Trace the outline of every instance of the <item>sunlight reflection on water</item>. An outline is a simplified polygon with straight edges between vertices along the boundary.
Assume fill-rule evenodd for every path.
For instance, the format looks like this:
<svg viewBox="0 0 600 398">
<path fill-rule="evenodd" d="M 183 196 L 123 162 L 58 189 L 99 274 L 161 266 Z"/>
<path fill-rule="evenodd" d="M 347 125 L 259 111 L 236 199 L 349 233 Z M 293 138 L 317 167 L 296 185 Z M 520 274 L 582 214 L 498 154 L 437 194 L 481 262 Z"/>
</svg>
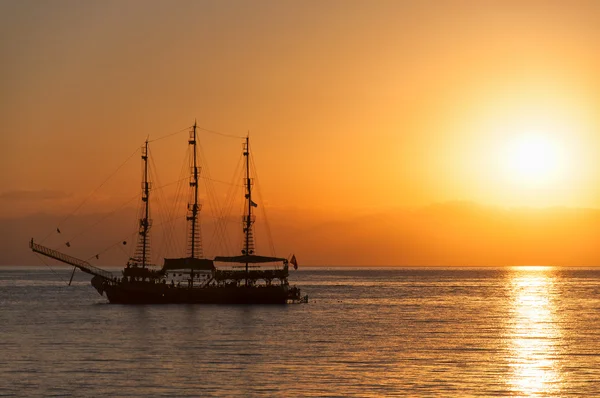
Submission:
<svg viewBox="0 0 600 398">
<path fill-rule="evenodd" d="M 561 393 L 561 380 L 556 359 L 557 355 L 557 348 L 555 344 L 561 337 L 556 316 L 553 299 L 554 276 L 552 267 L 519 267 L 514 269 L 514 273 L 511 281 L 512 300 L 512 316 L 510 320 L 509 338 L 511 342 L 512 360 L 510 364 L 512 371 L 512 376 L 510 384 L 514 392 L 528 396 L 545 395 L 556 395 Z"/>
</svg>

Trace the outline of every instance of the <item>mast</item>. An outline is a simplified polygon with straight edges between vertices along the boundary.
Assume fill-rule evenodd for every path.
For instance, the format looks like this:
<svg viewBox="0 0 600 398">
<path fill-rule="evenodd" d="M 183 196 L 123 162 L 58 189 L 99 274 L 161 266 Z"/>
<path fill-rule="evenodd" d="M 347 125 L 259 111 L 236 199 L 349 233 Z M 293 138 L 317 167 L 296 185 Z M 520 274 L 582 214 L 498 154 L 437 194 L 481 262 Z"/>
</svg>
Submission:
<svg viewBox="0 0 600 398">
<path fill-rule="evenodd" d="M 134 265 L 137 266 L 141 264 L 142 268 L 145 268 L 148 264 L 148 259 L 150 254 L 149 241 L 149 232 L 152 222 L 149 216 L 149 200 L 150 184 L 148 174 L 148 138 L 142 148 L 143 173 L 142 186 L 142 201 L 144 206 L 139 223 L 139 238 L 134 257 Z"/>
<path fill-rule="evenodd" d="M 247 213 L 244 218 L 244 231 L 245 235 L 244 250 L 242 250 L 242 255 L 249 256 L 254 253 L 254 246 L 252 230 L 252 225 L 253 221 L 252 216 L 252 207 L 257 205 L 252 200 L 252 189 L 251 191 L 252 182 L 250 176 L 250 163 L 249 140 L 249 134 L 245 141 L 243 154 L 246 160 L 246 192 L 245 196 L 247 200 Z M 245 263 L 246 281 L 246 287 L 248 284 L 248 278 L 249 264 L 247 258 Z"/>
<path fill-rule="evenodd" d="M 198 203 L 198 182 L 199 172 L 197 164 L 197 141 L 196 137 L 197 125 L 195 120 L 188 143 L 192 146 L 192 165 L 190 185 L 192 189 L 192 199 L 193 203 L 188 203 L 188 215 L 186 218 L 190 223 L 190 258 L 200 258 L 203 256 L 201 242 L 200 230 L 198 224 L 198 214 L 200 210 L 200 206 Z"/>
</svg>

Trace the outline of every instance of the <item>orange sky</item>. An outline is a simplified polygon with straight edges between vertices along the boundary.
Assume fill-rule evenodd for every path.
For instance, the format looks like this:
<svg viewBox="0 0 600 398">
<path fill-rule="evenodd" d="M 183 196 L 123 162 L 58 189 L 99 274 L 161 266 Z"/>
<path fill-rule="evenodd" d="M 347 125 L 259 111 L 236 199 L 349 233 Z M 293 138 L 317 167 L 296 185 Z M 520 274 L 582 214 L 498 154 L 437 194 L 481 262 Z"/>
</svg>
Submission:
<svg viewBox="0 0 600 398">
<path fill-rule="evenodd" d="M 240 136 L 250 131 L 266 208 L 284 254 L 294 250 L 309 264 L 461 265 L 556 263 L 568 265 L 597 264 L 600 227 L 595 210 L 575 210 L 600 208 L 600 122 L 597 110 L 600 106 L 600 3 L 593 1 L 323 1 L 224 1 L 56 1 L 52 2 L 8 1 L 0 2 L 0 119 L 0 217 L 22 227 L 23 236 L 46 234 L 39 227 L 29 234 L 26 217 L 36 213 L 68 214 L 144 141 L 184 129 L 196 119 L 201 127 Z M 80 213 L 108 212 L 138 189 L 139 161 L 137 154 L 118 177 L 102 191 Z M 237 141 L 208 135 L 202 137 L 211 172 L 216 178 L 229 181 L 242 144 Z M 156 142 L 156 161 L 163 184 L 178 177 L 186 134 Z M 452 203 L 467 203 L 485 214 L 478 218 L 468 212 L 468 228 L 449 221 L 445 214 L 463 215 Z M 25 253 L 0 256 L 0 263 L 33 262 Z M 517 247 L 525 230 L 531 238 L 526 248 Z M 344 221 L 353 223 L 355 229 L 330 227 Z M 542 250 L 557 243 L 561 254 Z M 297 236 L 288 232 L 295 227 L 304 229 Z M 284 209 L 294 209 L 294 216 L 286 216 Z M 444 215 L 432 210 L 442 205 Z M 538 215 L 532 222 L 528 211 Z"/>
</svg>

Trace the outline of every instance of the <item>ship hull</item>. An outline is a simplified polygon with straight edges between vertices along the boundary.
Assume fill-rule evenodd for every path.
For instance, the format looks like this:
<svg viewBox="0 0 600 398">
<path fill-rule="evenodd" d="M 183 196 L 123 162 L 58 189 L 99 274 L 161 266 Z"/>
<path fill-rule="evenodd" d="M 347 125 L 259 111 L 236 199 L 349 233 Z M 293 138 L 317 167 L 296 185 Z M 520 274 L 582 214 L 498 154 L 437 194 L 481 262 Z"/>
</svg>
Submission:
<svg viewBox="0 0 600 398">
<path fill-rule="evenodd" d="M 105 293 L 110 303 L 123 304 L 286 304 L 288 300 L 288 289 L 284 286 L 239 287 L 235 286 L 230 287 L 224 286 L 194 287 L 195 288 L 178 287 L 162 284 L 141 283 L 137 284 L 120 284 L 105 285 L 99 293 Z"/>
</svg>

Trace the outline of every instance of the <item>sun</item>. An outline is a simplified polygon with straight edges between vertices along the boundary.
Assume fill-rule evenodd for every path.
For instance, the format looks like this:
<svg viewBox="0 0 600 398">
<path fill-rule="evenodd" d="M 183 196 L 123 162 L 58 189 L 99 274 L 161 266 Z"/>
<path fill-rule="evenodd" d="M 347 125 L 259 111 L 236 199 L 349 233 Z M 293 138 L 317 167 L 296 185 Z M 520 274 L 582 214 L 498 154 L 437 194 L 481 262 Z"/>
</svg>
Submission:
<svg viewBox="0 0 600 398">
<path fill-rule="evenodd" d="M 465 138 L 456 142 L 456 153 L 463 155 L 455 160 L 461 173 L 460 185 L 455 190 L 461 189 L 477 201 L 506 206 L 546 207 L 555 206 L 597 206 L 598 198 L 598 125 L 597 114 L 585 97 L 567 87 L 552 87 L 553 82 L 549 80 L 545 86 L 525 85 L 502 91 L 482 93 L 481 102 L 464 112 L 464 117 L 456 117 L 457 124 L 450 137 Z"/>
<path fill-rule="evenodd" d="M 514 182 L 535 186 L 543 185 L 556 182 L 561 179 L 565 171 L 564 156 L 564 150 L 559 141 L 552 136 L 552 134 L 541 132 L 530 132 L 526 131 L 513 135 L 508 141 L 505 148 L 503 161 L 506 177 Z"/>
</svg>

